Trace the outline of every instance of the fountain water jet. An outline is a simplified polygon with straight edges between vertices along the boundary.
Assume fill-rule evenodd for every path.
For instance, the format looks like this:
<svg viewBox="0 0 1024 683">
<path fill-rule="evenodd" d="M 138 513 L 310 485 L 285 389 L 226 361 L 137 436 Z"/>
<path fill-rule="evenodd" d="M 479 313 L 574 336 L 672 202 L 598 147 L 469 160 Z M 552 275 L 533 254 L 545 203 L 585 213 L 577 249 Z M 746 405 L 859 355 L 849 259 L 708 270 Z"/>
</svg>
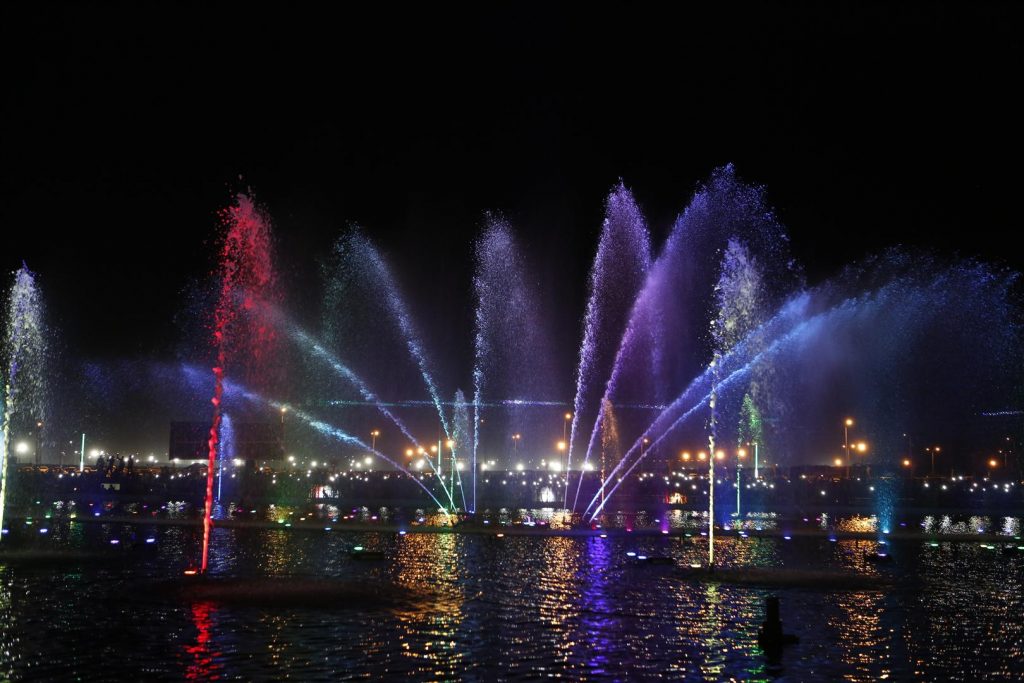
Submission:
<svg viewBox="0 0 1024 683">
<path fill-rule="evenodd" d="M 612 370 L 616 340 L 620 339 L 628 321 L 630 309 L 650 266 L 650 237 L 645 221 L 630 191 L 621 182 L 608 197 L 600 241 L 590 275 L 590 293 L 584 319 L 584 334 L 580 349 L 573 411 L 567 455 L 564 504 L 568 508 L 569 476 L 578 426 L 584 418 L 595 414 L 594 383 Z M 588 448 L 576 493 L 577 498 L 589 455 Z"/>
<path fill-rule="evenodd" d="M 219 296 L 213 315 L 213 338 L 216 351 L 216 364 L 212 369 L 214 377 L 213 416 L 209 434 L 207 480 L 204 511 L 202 555 L 200 573 L 207 570 L 213 499 L 213 484 L 222 416 L 225 373 L 231 361 L 237 368 L 237 374 L 246 379 L 259 377 L 264 384 L 272 373 L 270 363 L 277 341 L 275 327 L 258 314 L 269 304 L 274 306 L 279 300 L 277 277 L 272 265 L 269 220 L 248 195 L 238 194 L 235 204 L 221 212 L 225 231 L 219 254 Z"/>
<path fill-rule="evenodd" d="M 15 274 L 13 283 L 8 293 L 7 314 L 4 343 L 6 370 L 4 379 L 2 429 L 0 436 L 0 529 L 2 529 L 7 490 L 7 474 L 11 433 L 16 427 L 16 415 L 26 425 L 30 422 L 45 423 L 45 364 L 47 352 L 42 302 L 35 276 L 24 263 Z"/>
</svg>

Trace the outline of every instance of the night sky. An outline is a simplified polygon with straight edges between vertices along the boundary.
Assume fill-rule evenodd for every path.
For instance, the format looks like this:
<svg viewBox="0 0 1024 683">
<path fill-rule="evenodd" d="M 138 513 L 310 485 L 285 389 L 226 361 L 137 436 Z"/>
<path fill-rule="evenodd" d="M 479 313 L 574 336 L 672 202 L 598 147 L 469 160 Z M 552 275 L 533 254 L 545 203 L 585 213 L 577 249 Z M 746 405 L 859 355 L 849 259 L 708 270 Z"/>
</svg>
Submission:
<svg viewBox="0 0 1024 683">
<path fill-rule="evenodd" d="M 658 241 L 697 186 L 717 166 L 733 161 L 741 179 L 765 185 L 812 283 L 889 244 L 916 245 L 1022 267 L 1024 258 L 1012 247 L 1019 226 L 1021 25 L 1019 5 L 981 3 L 848 6 L 789 3 L 665 13 L 618 4 L 559 6 L 501 3 L 459 11 L 446 5 L 384 6 L 373 12 L 255 11 L 245 5 L 49 6 L 5 3 L 0 13 L 0 57 L 5 68 L 0 105 L 0 219 L 4 273 L 25 262 L 40 275 L 52 323 L 65 350 L 85 358 L 172 358 L 180 335 L 174 324 L 189 282 L 212 271 L 217 210 L 248 186 L 273 216 L 284 278 L 295 315 L 315 321 L 316 262 L 344 226 L 358 222 L 392 259 L 430 342 L 465 374 L 470 354 L 472 245 L 486 210 L 502 211 L 518 229 L 559 320 L 553 327 L 569 356 L 575 352 L 605 195 L 620 177 L 634 190 Z"/>
</svg>

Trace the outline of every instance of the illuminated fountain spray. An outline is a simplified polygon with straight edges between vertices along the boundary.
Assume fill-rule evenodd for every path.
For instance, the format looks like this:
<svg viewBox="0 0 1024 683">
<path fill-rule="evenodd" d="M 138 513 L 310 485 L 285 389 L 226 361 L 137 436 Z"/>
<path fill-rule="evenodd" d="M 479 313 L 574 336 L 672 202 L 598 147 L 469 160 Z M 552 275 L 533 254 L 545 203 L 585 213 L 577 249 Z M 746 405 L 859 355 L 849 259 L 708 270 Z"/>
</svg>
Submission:
<svg viewBox="0 0 1024 683">
<path fill-rule="evenodd" d="M 649 439 L 653 448 L 693 423 L 714 401 L 711 443 L 718 449 L 730 422 L 721 420 L 724 408 L 742 415 L 742 404 L 758 368 L 766 364 L 777 368 L 771 395 L 784 396 L 793 403 L 793 410 L 813 422 L 831 417 L 826 399 L 829 388 L 836 386 L 835 376 L 858 379 L 844 382 L 846 393 L 860 403 L 872 424 L 888 425 L 890 443 L 900 440 L 899 426 L 905 418 L 893 405 L 906 406 L 906 389 L 927 381 L 941 401 L 914 396 L 926 413 L 944 415 L 950 422 L 963 414 L 965 405 L 977 405 L 996 392 L 1007 390 L 1014 377 L 1005 371 L 1019 344 L 1021 329 L 1010 293 L 1017 276 L 973 263 L 948 264 L 924 257 L 896 253 L 873 259 L 859 268 L 821 286 L 794 294 L 777 312 L 728 352 L 714 354 L 713 362 L 639 436 L 608 479 L 618 476 L 609 497 L 643 460 L 643 438 Z M 799 430 L 781 430 L 774 435 L 789 449 L 800 449 Z M 585 511 L 595 517 L 602 509 L 599 492 Z M 992 332 L 980 338 L 971 332 L 980 329 Z M 890 388 L 882 397 L 876 389 L 881 384 Z M 947 330 L 940 344 L 936 330 Z M 884 426 L 878 432 L 885 441 Z"/>
<path fill-rule="evenodd" d="M 6 494 L 8 459 L 12 430 L 27 426 L 33 421 L 41 423 L 45 420 L 45 363 L 47 352 L 41 300 L 35 276 L 24 264 L 15 274 L 14 282 L 9 291 L 4 345 L 6 369 L 4 380 L 2 430 L 0 441 L 0 529 L 2 529 Z"/>
<path fill-rule="evenodd" d="M 334 245 L 334 263 L 331 272 L 327 273 L 329 289 L 339 289 L 337 284 L 355 280 L 362 286 L 382 297 L 386 312 L 400 331 L 407 352 L 416 365 L 436 410 L 442 428 L 446 437 L 451 438 L 451 427 L 427 358 L 425 349 L 402 294 L 387 262 L 374 244 L 357 229 L 353 229 L 341 236 Z M 343 289 L 339 294 L 328 293 L 326 304 L 328 316 L 337 315 L 336 307 L 347 305 Z"/>
<path fill-rule="evenodd" d="M 231 417 L 228 413 L 222 412 L 221 426 L 219 438 L 217 465 L 217 492 L 216 499 L 219 505 L 221 499 L 223 478 L 224 462 L 226 461 L 230 462 L 234 459 L 235 449 L 235 442 L 233 425 Z"/>
<path fill-rule="evenodd" d="M 504 410 L 488 413 L 486 436 L 491 438 L 521 432 L 524 407 L 555 398 L 559 393 L 552 380 L 556 373 L 552 369 L 549 341 L 542 308 L 542 298 L 529 275 L 521 249 L 508 222 L 489 214 L 484 230 L 475 242 L 474 292 L 476 301 L 474 325 L 474 387 L 471 468 L 474 473 L 473 481 L 472 510 L 476 508 L 475 483 L 476 465 L 481 436 L 482 410 L 487 400 L 498 398 L 510 404 Z"/>
<path fill-rule="evenodd" d="M 664 409 L 664 400 L 679 393 L 707 364 L 710 353 L 705 344 L 708 308 L 716 306 L 714 284 L 719 275 L 715 262 L 708 255 L 720 253 L 740 237 L 752 252 L 763 256 L 779 289 L 790 286 L 792 264 L 787 255 L 787 238 L 767 206 L 761 188 L 744 184 L 737 179 L 731 165 L 715 170 L 707 183 L 699 188 L 684 212 L 676 221 L 657 259 L 648 267 L 641 287 L 631 302 L 627 321 L 608 373 L 603 398 L 622 404 L 625 392 L 632 391 L 656 412 Z M 598 441 L 600 425 L 597 419 L 592 426 L 586 459 L 590 458 Z M 736 287 L 729 287 L 729 296 L 740 291 L 746 294 L 747 281 L 736 276 Z M 746 321 L 729 310 L 726 318 Z M 732 336 L 743 338 L 737 330 Z"/>
<path fill-rule="evenodd" d="M 266 386 L 277 374 L 272 368 L 277 342 L 277 331 L 261 313 L 266 306 L 278 303 L 277 278 L 272 266 L 269 220 L 247 195 L 239 194 L 235 203 L 221 213 L 225 231 L 219 254 L 219 294 L 213 317 L 213 339 L 216 351 L 216 363 L 212 370 L 214 377 L 213 415 L 208 444 L 208 462 L 204 512 L 201 572 L 207 571 L 210 534 L 212 520 L 213 488 L 222 420 L 225 375 L 230 366 L 233 375 L 249 383 L 258 382 Z"/>
<path fill-rule="evenodd" d="M 600 393 L 603 379 L 609 376 L 634 301 L 650 266 L 650 238 L 646 224 L 630 191 L 621 183 L 608 197 L 601 236 L 590 276 L 590 292 L 585 314 L 583 339 L 580 348 L 576 387 L 567 455 L 565 505 L 569 507 L 569 474 L 578 427 L 599 419 L 602 397 Z M 576 489 L 577 498 L 589 454 L 585 458 Z"/>
</svg>

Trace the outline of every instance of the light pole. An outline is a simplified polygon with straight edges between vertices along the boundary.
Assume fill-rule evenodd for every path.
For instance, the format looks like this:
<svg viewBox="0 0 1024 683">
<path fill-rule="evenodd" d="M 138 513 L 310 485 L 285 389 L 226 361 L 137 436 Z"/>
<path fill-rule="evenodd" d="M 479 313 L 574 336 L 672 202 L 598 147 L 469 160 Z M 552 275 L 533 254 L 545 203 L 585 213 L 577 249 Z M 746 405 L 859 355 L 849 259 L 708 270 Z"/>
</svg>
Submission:
<svg viewBox="0 0 1024 683">
<path fill-rule="evenodd" d="M 285 429 L 285 415 L 287 411 L 287 407 L 283 405 L 280 409 L 280 423 L 281 433 L 282 455 L 283 458 L 287 450 L 286 446 Z"/>
<path fill-rule="evenodd" d="M 868 444 L 862 441 L 857 443 L 856 443 L 855 447 L 858 453 L 863 454 L 867 452 L 868 448 Z M 866 475 L 867 479 L 870 479 L 870 465 L 866 463 Z"/>
<path fill-rule="evenodd" d="M 514 446 L 514 459 L 518 461 L 518 444 L 521 439 L 521 434 L 517 433 L 512 435 L 513 444 Z"/>
<path fill-rule="evenodd" d="M 41 420 L 37 422 L 37 429 L 35 437 L 36 445 L 35 454 L 37 466 L 38 465 L 42 464 L 42 433 L 43 423 Z"/>
<path fill-rule="evenodd" d="M 739 448 L 737 452 L 736 486 L 737 488 L 737 502 L 736 515 L 738 519 L 741 515 L 741 482 L 742 460 L 746 457 L 747 451 L 743 448 Z"/>
<path fill-rule="evenodd" d="M 844 447 L 848 469 L 847 474 L 847 478 L 849 478 L 850 451 L 848 434 L 849 428 L 853 426 L 854 422 L 852 418 L 846 418 L 844 421 Z"/>
<path fill-rule="evenodd" d="M 931 465 L 930 474 L 933 478 L 935 475 L 935 457 L 937 453 L 941 451 L 941 447 L 935 446 L 933 447 L 926 447 L 925 451 L 930 454 Z"/>
<path fill-rule="evenodd" d="M 380 435 L 380 430 L 375 429 L 370 432 L 371 438 L 371 450 L 376 452 L 375 446 L 375 442 L 376 438 Z"/>
<path fill-rule="evenodd" d="M 455 479 L 457 464 L 455 454 L 455 441 L 450 439 L 446 441 L 446 445 L 451 452 L 450 485 L 453 499 L 454 497 Z M 444 455 L 439 455 L 439 459 Z M 453 508 L 454 506 L 454 499 L 453 501 Z"/>
</svg>

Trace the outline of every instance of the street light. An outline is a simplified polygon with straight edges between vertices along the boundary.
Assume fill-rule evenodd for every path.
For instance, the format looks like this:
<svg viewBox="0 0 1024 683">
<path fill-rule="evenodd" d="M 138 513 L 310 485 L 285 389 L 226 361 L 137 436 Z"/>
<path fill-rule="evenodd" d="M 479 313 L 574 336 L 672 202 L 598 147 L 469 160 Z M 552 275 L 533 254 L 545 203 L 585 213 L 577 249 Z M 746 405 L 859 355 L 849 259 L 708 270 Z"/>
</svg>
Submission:
<svg viewBox="0 0 1024 683">
<path fill-rule="evenodd" d="M 285 420 L 285 415 L 287 411 L 287 406 L 281 406 L 280 411 L 281 439 L 281 449 L 283 454 L 287 450 L 286 443 Z"/>
<path fill-rule="evenodd" d="M 926 447 L 925 450 L 930 454 L 931 466 L 931 471 L 930 469 L 931 476 L 935 476 L 935 455 L 942 450 L 938 445 L 933 447 Z"/>
<path fill-rule="evenodd" d="M 375 442 L 376 438 L 380 435 L 380 430 L 375 429 L 370 432 L 371 438 L 371 450 L 376 451 L 375 446 Z"/>
<path fill-rule="evenodd" d="M 854 422 L 852 418 L 846 418 L 844 421 L 844 447 L 846 454 L 846 459 L 848 464 L 850 460 L 850 450 L 848 434 L 849 428 L 853 426 Z M 849 479 L 849 472 L 848 477 Z"/>
</svg>

